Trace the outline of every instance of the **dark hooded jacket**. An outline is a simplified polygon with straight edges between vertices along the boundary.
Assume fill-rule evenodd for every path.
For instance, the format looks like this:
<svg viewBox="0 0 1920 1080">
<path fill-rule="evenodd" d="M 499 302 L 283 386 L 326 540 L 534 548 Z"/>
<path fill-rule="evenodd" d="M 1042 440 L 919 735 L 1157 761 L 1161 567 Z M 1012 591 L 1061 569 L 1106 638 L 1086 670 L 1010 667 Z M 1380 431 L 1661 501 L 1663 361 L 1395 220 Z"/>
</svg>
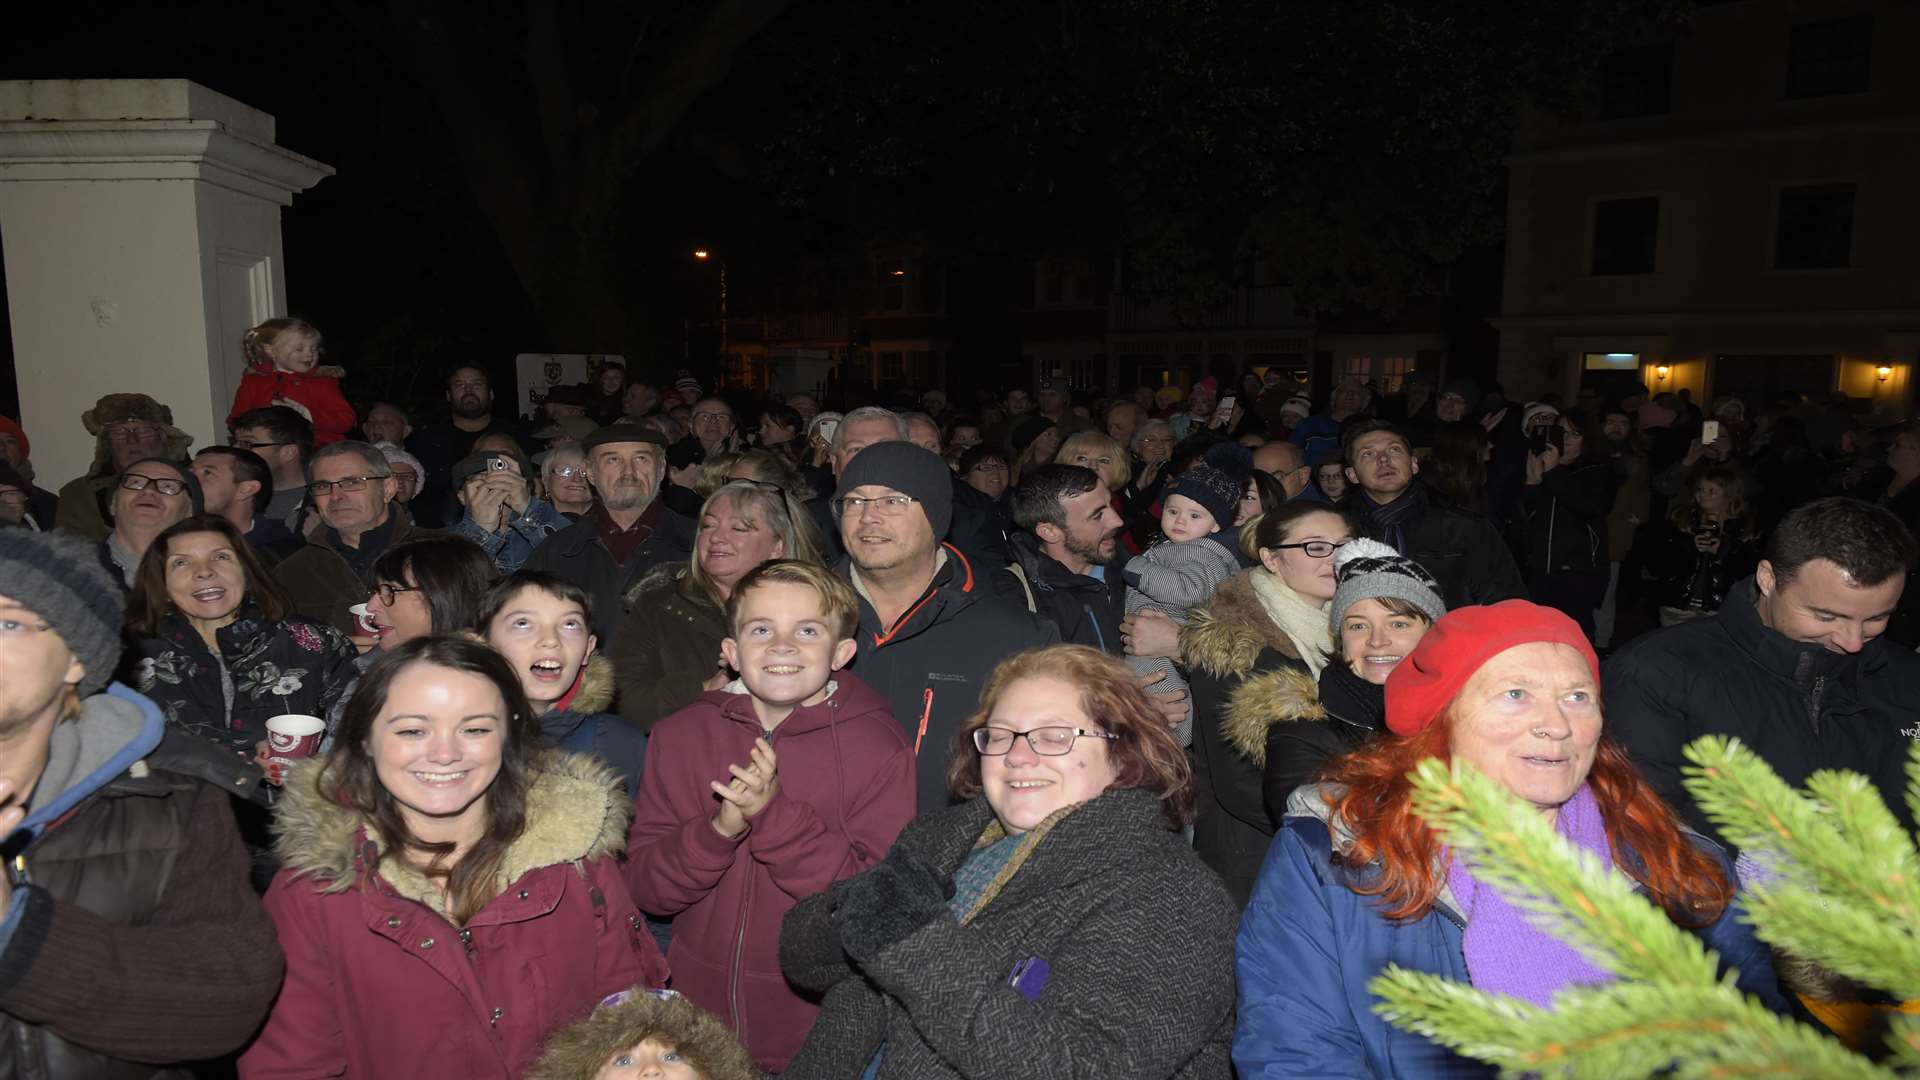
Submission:
<svg viewBox="0 0 1920 1080">
<path fill-rule="evenodd" d="M 884 698 L 917 755 L 918 806 L 923 813 L 947 805 L 947 767 L 956 731 L 976 706 L 988 676 L 1001 660 L 1025 649 L 1058 643 L 1059 634 L 1052 624 L 994 595 L 967 558 L 951 545 L 943 545 L 947 560 L 936 571 L 926 593 L 890 627 L 883 627 L 869 599 L 860 594 L 857 636 L 859 648 L 849 668 Z M 845 560 L 835 571 L 851 582 L 851 560 Z"/>
<path fill-rule="evenodd" d="M 167 1064 L 216 1058 L 238 1049 L 258 1026 L 280 985 L 283 964 L 271 926 L 247 881 L 248 856 L 236 832 L 225 786 L 251 787 L 257 774 L 192 740 L 169 739 L 160 710 L 126 687 L 116 684 L 85 702 L 80 716 L 57 724 L 48 760 L 24 822 L 1 845 L 13 884 L 9 911 L 0 929 L 0 1076 L 27 1078 L 148 1078 L 186 1076 Z"/>
<path fill-rule="evenodd" d="M 1402 554 L 1419 563 L 1438 581 L 1447 610 L 1473 605 L 1490 605 L 1508 599 L 1529 597 L 1514 557 L 1496 527 L 1487 517 L 1454 506 L 1437 497 L 1417 479 L 1401 499 L 1418 498 L 1424 501 L 1406 525 L 1407 544 Z M 1387 542 L 1387 533 L 1363 493 L 1356 491 L 1347 501 L 1347 509 L 1362 523 L 1361 535 Z"/>
<path fill-rule="evenodd" d="M 1231 692 L 1221 724 L 1226 740 L 1263 774 L 1263 803 L 1276 830 L 1283 820 L 1288 799 L 1294 790 L 1312 783 L 1326 763 L 1358 747 L 1384 728 L 1384 696 L 1381 688 L 1364 682 L 1336 658 L 1323 669 L 1318 685 L 1304 668 L 1283 666 L 1250 675 Z"/>
<path fill-rule="evenodd" d="M 369 599 L 370 583 L 356 571 L 334 542 L 338 534 L 324 525 L 316 529 L 301 545 L 271 569 L 273 575 L 291 597 L 298 615 L 327 624 L 347 634 L 358 633 L 356 617 L 348 609 Z M 397 501 L 389 504 L 390 521 L 381 527 L 387 540 L 380 552 L 408 540 L 452 535 L 416 526 L 407 507 Z M 362 559 L 369 567 L 379 550 Z M 361 537 L 364 545 L 374 533 Z"/>
<path fill-rule="evenodd" d="M 1905 829 L 1914 829 L 1904 769 L 1920 719 L 1920 656 L 1880 637 L 1855 654 L 1832 653 L 1821 646 L 1794 642 L 1760 622 L 1757 587 L 1751 579 L 1738 585 L 1717 614 L 1640 637 L 1611 657 L 1602 673 L 1608 731 L 1628 749 L 1646 777 L 1690 827 L 1728 845 L 1683 787 L 1684 746 L 1704 734 L 1735 736 L 1771 766 L 1787 784 L 1798 788 L 1818 769 L 1852 770 L 1868 777 Z"/>
<path fill-rule="evenodd" d="M 604 711 L 612 704 L 615 692 L 614 664 L 600 655 L 590 656 L 581 673 L 578 689 L 541 718 L 542 737 L 545 744 L 567 752 L 593 755 L 612 768 L 624 784 L 629 797 L 638 790 L 647 744 L 646 735 L 614 714 Z"/>
<path fill-rule="evenodd" d="M 599 535 L 596 517 L 592 513 L 548 538 L 535 549 L 522 568 L 553 573 L 579 586 L 589 594 L 591 620 L 603 648 L 613 650 L 623 625 L 625 612 L 623 601 L 654 566 L 667 562 L 687 560 L 691 556 L 696 523 L 661 504 L 652 531 L 623 566 L 618 562 Z"/>
<path fill-rule="evenodd" d="M 1039 541 L 1023 530 L 1011 538 L 1014 561 L 994 574 L 992 583 L 996 593 L 1050 621 L 1058 631 L 1061 642 L 1083 645 L 1117 656 L 1123 653 L 1119 628 L 1125 613 L 1124 551 L 1118 553 L 1105 569 L 1105 580 L 1074 573 L 1040 549 Z"/>
<path fill-rule="evenodd" d="M 674 562 L 657 566 L 647 573 L 628 600 L 622 628 L 608 650 L 618 674 L 620 716 L 643 732 L 661 719 L 692 703 L 703 691 L 707 680 L 718 670 L 720 643 L 728 635 L 722 608 L 686 577 L 687 562 Z"/>
<path fill-rule="evenodd" d="M 1311 686 L 1312 676 L 1290 640 L 1265 613 L 1247 575 L 1268 572 L 1255 568 L 1222 582 L 1208 606 L 1194 611 L 1179 635 L 1192 693 L 1194 720 L 1191 751 L 1197 796 L 1194 849 L 1204 862 L 1218 873 L 1237 903 L 1244 907 L 1279 822 L 1267 811 L 1262 768 L 1236 749 L 1225 730 L 1237 695 L 1250 680 L 1290 671 Z"/>
<path fill-rule="evenodd" d="M 881 859 L 914 813 L 914 766 L 911 750 L 882 698 L 858 678 L 842 672 L 825 702 L 795 709 L 771 734 L 781 789 L 738 837 L 724 838 L 710 825 L 717 803 L 708 784 L 729 776 L 728 766 L 748 763 L 755 740 L 764 734 L 751 698 L 739 683 L 701 694 L 695 702 L 658 723 L 651 737 L 655 768 L 637 796 L 626 873 L 635 899 L 646 911 L 675 917 L 669 960 L 678 990 L 723 1019 L 739 1035 L 761 1067 L 779 1071 L 803 1042 L 818 1005 L 798 995 L 781 975 L 778 950 L 781 921 L 795 903 L 859 872 Z"/>
</svg>

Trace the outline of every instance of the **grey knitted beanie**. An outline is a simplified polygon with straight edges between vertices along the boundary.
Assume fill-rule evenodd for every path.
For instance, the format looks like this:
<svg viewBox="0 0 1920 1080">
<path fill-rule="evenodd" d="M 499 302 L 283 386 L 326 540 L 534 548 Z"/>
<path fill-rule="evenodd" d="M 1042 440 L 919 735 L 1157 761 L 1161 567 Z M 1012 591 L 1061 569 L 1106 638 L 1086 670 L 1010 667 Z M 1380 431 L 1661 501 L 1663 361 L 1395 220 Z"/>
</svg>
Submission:
<svg viewBox="0 0 1920 1080">
<path fill-rule="evenodd" d="M 0 528 L 0 594 L 44 618 L 86 669 L 78 690 L 83 697 L 99 692 L 112 677 L 122 651 L 120 634 L 125 604 L 122 590 L 106 571 L 93 544 L 63 533 L 41 533 L 22 528 Z"/>
<path fill-rule="evenodd" d="M 1337 587 L 1332 603 L 1330 624 L 1336 635 L 1348 609 L 1359 600 L 1392 597 L 1409 603 L 1426 615 L 1430 623 L 1437 621 L 1447 612 L 1436 579 L 1420 564 L 1400 554 L 1387 544 L 1366 538 L 1355 538 L 1340 546 L 1334 555 Z"/>
<path fill-rule="evenodd" d="M 859 451 L 845 466 L 830 506 L 837 522 L 840 516 L 841 499 L 855 488 L 870 485 L 887 487 L 913 498 L 922 506 L 936 541 L 945 540 L 952 518 L 953 473 L 939 456 L 913 443 L 897 441 L 874 443 Z"/>
</svg>

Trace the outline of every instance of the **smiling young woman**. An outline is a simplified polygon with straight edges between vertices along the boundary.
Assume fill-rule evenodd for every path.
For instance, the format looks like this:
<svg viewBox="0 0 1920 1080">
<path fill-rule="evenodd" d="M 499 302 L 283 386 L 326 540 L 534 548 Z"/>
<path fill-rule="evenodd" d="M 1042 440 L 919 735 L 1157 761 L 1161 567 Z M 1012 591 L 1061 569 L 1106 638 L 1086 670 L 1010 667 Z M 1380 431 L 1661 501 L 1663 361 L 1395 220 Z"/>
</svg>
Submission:
<svg viewBox="0 0 1920 1080">
<path fill-rule="evenodd" d="M 467 637 L 429 636 L 398 646 L 375 663 L 357 688 L 329 756 L 293 770 L 280 810 L 281 850 L 287 864 L 264 899 L 287 958 L 287 978 L 263 1031 L 239 1063 L 242 1078 L 311 1071 L 331 1075 L 451 1075 L 504 1078 L 522 1075 L 546 1037 L 608 995 L 636 985 L 663 986 L 668 972 L 616 867 L 629 820 L 625 791 L 613 771 L 592 756 L 551 752 L 540 743 L 538 721 L 511 666 L 498 653 Z"/>
</svg>

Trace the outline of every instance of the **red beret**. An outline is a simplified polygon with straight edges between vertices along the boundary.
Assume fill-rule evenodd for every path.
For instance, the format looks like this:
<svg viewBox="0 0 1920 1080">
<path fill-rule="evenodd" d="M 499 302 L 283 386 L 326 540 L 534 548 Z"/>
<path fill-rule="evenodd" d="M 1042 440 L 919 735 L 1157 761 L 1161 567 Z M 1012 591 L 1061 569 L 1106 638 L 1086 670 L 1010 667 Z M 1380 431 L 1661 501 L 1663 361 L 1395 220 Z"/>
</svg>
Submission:
<svg viewBox="0 0 1920 1080">
<path fill-rule="evenodd" d="M 22 458 L 30 458 L 30 444 L 22 426 L 10 418 L 0 415 L 0 432 L 11 434 L 18 440 Z"/>
<path fill-rule="evenodd" d="M 1454 609 L 1435 622 L 1420 641 L 1413 652 L 1392 671 L 1385 686 L 1387 727 L 1399 736 L 1413 736 L 1439 717 L 1468 681 L 1489 660 L 1512 647 L 1533 643 L 1567 644 L 1581 653 L 1598 682 L 1599 659 L 1577 623 L 1562 612 L 1517 599 L 1486 606 L 1471 606 Z"/>
</svg>

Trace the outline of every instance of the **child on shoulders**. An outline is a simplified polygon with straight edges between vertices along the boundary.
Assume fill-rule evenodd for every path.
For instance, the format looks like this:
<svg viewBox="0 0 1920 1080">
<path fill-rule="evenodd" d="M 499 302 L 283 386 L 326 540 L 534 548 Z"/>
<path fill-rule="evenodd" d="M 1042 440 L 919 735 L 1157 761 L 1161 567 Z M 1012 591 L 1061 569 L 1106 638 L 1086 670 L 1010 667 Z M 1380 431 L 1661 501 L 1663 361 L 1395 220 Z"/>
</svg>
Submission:
<svg viewBox="0 0 1920 1080">
<path fill-rule="evenodd" d="M 321 338 L 318 329 L 301 319 L 275 317 L 247 331 L 241 344 L 250 369 L 242 378 L 227 421 L 254 409 L 277 405 L 292 408 L 312 423 L 316 448 L 342 440 L 358 421 L 355 413 L 342 394 L 340 383 L 345 371 L 338 367 L 320 366 Z"/>
</svg>

